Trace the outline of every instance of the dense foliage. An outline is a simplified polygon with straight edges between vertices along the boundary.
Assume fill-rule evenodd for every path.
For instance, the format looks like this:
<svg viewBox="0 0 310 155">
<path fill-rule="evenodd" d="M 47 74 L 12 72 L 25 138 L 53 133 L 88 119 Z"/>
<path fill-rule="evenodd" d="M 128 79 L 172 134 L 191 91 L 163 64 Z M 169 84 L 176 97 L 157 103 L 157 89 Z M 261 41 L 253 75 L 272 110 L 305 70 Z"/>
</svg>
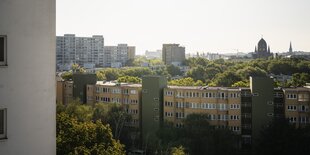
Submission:
<svg viewBox="0 0 310 155">
<path fill-rule="evenodd" d="M 310 72 L 310 61 L 302 59 L 290 59 L 286 58 L 272 59 L 238 60 L 226 60 L 220 59 L 212 61 L 206 60 L 208 59 L 197 57 L 199 58 L 190 58 L 186 60 L 186 64 L 191 68 L 186 72 L 182 72 L 179 67 L 171 65 L 163 66 L 159 59 L 149 60 L 144 60 L 140 57 L 139 61 L 144 62 L 154 62 L 149 65 L 155 65 L 155 67 L 133 67 L 117 69 L 113 68 L 104 69 L 96 73 L 99 80 L 116 80 L 120 77 L 127 76 L 140 78 L 145 75 L 162 75 L 168 77 L 169 83 L 171 85 L 187 86 L 192 85 L 196 85 L 223 86 L 227 87 L 234 86 L 240 86 L 244 87 L 249 85 L 249 76 L 267 76 L 271 74 L 278 75 L 287 75 L 292 76 L 292 79 L 283 83 L 276 81 L 277 86 L 289 87 L 290 86 L 303 86 L 307 82 L 309 82 Z M 176 76 L 183 76 L 183 79 L 173 80 L 170 78 Z M 138 80 L 134 80 L 131 78 L 127 81 L 141 82 Z"/>
<path fill-rule="evenodd" d="M 271 58 L 267 59 L 243 60 L 226 60 L 220 59 L 212 61 L 200 57 L 187 59 L 185 64 L 191 68 L 187 72 L 182 72 L 180 68 L 176 66 L 170 65 L 165 66 L 161 60 L 157 59 L 148 60 L 144 57 L 139 57 L 132 62 L 131 63 L 131 67 L 115 68 L 106 68 L 96 72 L 97 78 L 99 80 L 105 80 L 109 81 L 114 80 L 118 80 L 119 82 L 140 83 L 143 76 L 148 75 L 161 75 L 167 77 L 170 85 L 177 85 L 181 86 L 188 85 L 196 85 L 223 86 L 227 87 L 234 86 L 249 86 L 249 76 L 268 76 L 272 74 L 277 75 L 285 75 L 292 76 L 292 79 L 284 82 L 275 81 L 276 86 L 288 87 L 293 86 L 302 86 L 309 82 L 310 76 L 310 61 L 299 58 L 300 59 L 279 58 L 275 59 Z M 74 64 L 71 71 L 63 73 L 62 77 L 67 80 L 72 79 L 72 72 L 84 72 L 84 69 Z M 142 63 L 147 63 L 150 67 L 140 67 Z M 182 79 L 175 80 L 172 77 L 180 78 L 180 75 Z"/>
<path fill-rule="evenodd" d="M 109 104 L 104 104 L 98 103 L 91 106 L 91 105 L 80 104 L 77 100 L 67 105 L 57 104 L 57 154 L 90 154 L 94 155 L 101 154 L 125 154 L 124 150 L 125 146 L 120 143 L 121 142 L 126 145 L 131 146 L 132 141 L 130 138 L 130 133 L 135 132 L 136 129 L 129 127 L 125 126 L 126 123 L 131 121 L 130 115 L 125 112 L 124 107 L 113 103 Z"/>
<path fill-rule="evenodd" d="M 159 136 L 162 148 L 156 148 L 158 149 L 167 150 L 168 148 L 172 148 L 180 146 L 186 147 L 181 151 L 184 152 L 185 150 L 190 154 L 196 155 L 201 154 L 212 154 L 216 155 L 229 154 L 235 154 L 238 149 L 237 145 L 240 137 L 236 135 L 227 129 L 217 129 L 209 124 L 209 119 L 208 114 L 189 114 L 183 122 L 185 127 L 179 128 L 174 128 L 171 124 L 167 123 L 158 131 L 158 136 Z"/>
<path fill-rule="evenodd" d="M 260 134 L 259 139 L 256 140 L 257 142 L 254 148 L 254 154 L 289 154 L 309 154 L 310 148 L 310 126 L 296 128 L 295 124 L 291 124 L 287 121 L 289 120 L 281 119 L 275 119 L 266 127 L 262 130 Z"/>
</svg>

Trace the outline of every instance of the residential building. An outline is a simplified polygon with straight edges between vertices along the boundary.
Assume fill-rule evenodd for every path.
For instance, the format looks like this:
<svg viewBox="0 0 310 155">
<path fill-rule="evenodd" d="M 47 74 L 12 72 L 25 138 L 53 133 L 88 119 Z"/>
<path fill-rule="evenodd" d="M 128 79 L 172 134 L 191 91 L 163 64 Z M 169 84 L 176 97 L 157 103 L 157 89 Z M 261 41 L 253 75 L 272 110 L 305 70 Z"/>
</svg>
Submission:
<svg viewBox="0 0 310 155">
<path fill-rule="evenodd" d="M 309 110 L 310 102 L 310 88 L 302 87 L 304 88 L 285 88 L 283 89 L 284 93 L 285 102 L 284 106 L 285 110 L 285 116 L 289 121 L 290 122 L 296 125 L 296 127 L 300 127 L 305 126 L 305 125 L 310 123 L 310 119 L 309 114 L 310 114 Z"/>
<path fill-rule="evenodd" d="M 140 117 L 141 109 L 140 111 L 141 99 L 141 84 L 131 84 L 121 83 L 107 82 L 99 81 L 95 84 L 96 85 L 92 84 L 87 85 L 86 91 L 87 100 L 87 104 L 100 103 L 104 104 L 107 103 L 112 103 L 119 104 L 124 107 L 125 111 L 132 116 L 132 118 L 131 122 L 127 122 L 127 124 L 126 125 L 134 127 L 139 128 Z"/>
<path fill-rule="evenodd" d="M 163 62 L 167 65 L 173 64 L 179 66 L 183 64 L 185 60 L 185 47 L 183 47 L 178 44 L 163 44 L 162 51 L 162 58 Z"/>
<path fill-rule="evenodd" d="M 13 0 L 5 1 L 1 0 L 0 3 L 0 67 L 0 155 L 56 155 L 56 96 L 55 65 L 56 55 L 55 51 L 56 39 L 56 0 Z"/>
<path fill-rule="evenodd" d="M 133 46 L 129 46 L 126 44 L 119 44 L 116 46 L 104 46 L 104 67 L 111 67 L 118 68 L 126 65 L 128 61 L 129 60 L 133 60 L 135 56 L 135 47 Z"/>
<path fill-rule="evenodd" d="M 135 56 L 136 49 L 135 46 L 128 46 L 128 60 L 134 60 Z"/>
<path fill-rule="evenodd" d="M 158 50 L 154 51 L 145 51 L 145 55 L 147 59 L 162 59 L 162 50 Z"/>
<path fill-rule="evenodd" d="M 163 107 L 164 95 L 163 97 L 164 88 L 167 87 L 167 80 L 165 77 L 161 76 L 144 76 L 142 79 L 142 93 L 141 114 L 141 138 L 144 142 L 150 141 L 156 139 L 156 132 L 162 124 L 163 122 L 163 115 L 164 111 Z"/>
<path fill-rule="evenodd" d="M 239 88 L 210 87 L 192 86 L 169 86 L 164 89 L 164 100 L 163 104 L 164 110 L 163 117 L 166 122 L 170 122 L 176 127 L 183 127 L 183 121 L 188 115 L 196 113 L 204 113 L 209 115 L 210 125 L 214 126 L 218 128 L 228 128 L 237 133 L 241 135 L 241 92 Z"/>
<path fill-rule="evenodd" d="M 255 143 L 255 139 L 258 137 L 261 130 L 264 127 L 270 122 L 271 122 L 274 117 L 274 103 L 273 105 L 274 97 L 274 80 L 268 77 L 250 77 L 250 88 L 252 96 L 252 101 L 251 105 L 252 109 L 251 115 L 252 121 L 251 127 L 252 131 L 252 137 Z"/>
<path fill-rule="evenodd" d="M 286 118 L 298 128 L 310 123 L 309 113 L 310 99 L 310 87 L 292 88 L 274 88 L 273 79 L 268 77 L 250 77 L 250 87 L 219 87 L 197 86 L 167 86 L 167 81 L 165 77 L 157 76 L 146 76 L 142 78 L 142 84 L 130 84 L 98 81 L 96 84 L 88 84 L 86 94 L 88 104 L 99 103 L 114 103 L 123 105 L 126 111 L 134 117 L 133 122 L 129 123 L 133 126 L 139 128 L 143 142 L 151 142 L 148 140 L 156 138 L 155 133 L 164 123 L 171 124 L 175 127 L 180 128 L 184 126 L 183 121 L 188 115 L 201 113 L 208 114 L 210 125 L 219 128 L 226 128 L 242 136 L 241 140 L 242 148 L 250 148 L 259 135 L 260 130 L 275 118 Z"/>
<path fill-rule="evenodd" d="M 56 96 L 56 103 L 58 103 L 65 104 L 65 105 L 69 103 L 73 100 L 73 81 L 68 81 L 60 80 L 62 81 L 57 81 L 57 87 L 56 91 L 57 89 Z"/>
<path fill-rule="evenodd" d="M 82 66 L 87 66 L 94 65 L 98 67 L 103 67 L 104 65 L 104 39 L 102 35 L 94 35 L 91 37 L 76 37 L 75 34 L 66 34 L 63 36 L 57 36 L 56 45 L 56 59 L 57 69 L 60 70 L 69 70 L 72 64 L 76 63 Z"/>
<path fill-rule="evenodd" d="M 86 103 L 87 101 L 87 94 L 86 96 L 87 91 L 86 86 L 89 84 L 96 84 L 97 80 L 96 74 L 82 73 L 74 73 L 73 76 L 73 99 L 79 99 L 82 103 Z"/>
</svg>

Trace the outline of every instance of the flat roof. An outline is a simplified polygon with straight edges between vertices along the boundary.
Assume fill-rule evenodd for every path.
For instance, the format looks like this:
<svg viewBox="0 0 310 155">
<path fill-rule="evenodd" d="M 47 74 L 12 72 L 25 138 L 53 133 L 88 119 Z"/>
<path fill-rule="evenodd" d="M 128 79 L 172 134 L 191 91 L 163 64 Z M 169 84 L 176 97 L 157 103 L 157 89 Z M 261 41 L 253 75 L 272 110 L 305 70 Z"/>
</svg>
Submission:
<svg viewBox="0 0 310 155">
<path fill-rule="evenodd" d="M 198 90 L 233 90 L 238 91 L 241 89 L 238 87 L 216 87 L 200 86 L 168 86 L 169 89 L 183 89 Z"/>
<path fill-rule="evenodd" d="M 97 81 L 96 85 L 107 86 L 117 86 L 117 85 L 121 86 L 136 87 L 142 87 L 142 84 L 138 84 L 128 83 L 121 83 L 111 82 L 101 81 Z"/>
</svg>

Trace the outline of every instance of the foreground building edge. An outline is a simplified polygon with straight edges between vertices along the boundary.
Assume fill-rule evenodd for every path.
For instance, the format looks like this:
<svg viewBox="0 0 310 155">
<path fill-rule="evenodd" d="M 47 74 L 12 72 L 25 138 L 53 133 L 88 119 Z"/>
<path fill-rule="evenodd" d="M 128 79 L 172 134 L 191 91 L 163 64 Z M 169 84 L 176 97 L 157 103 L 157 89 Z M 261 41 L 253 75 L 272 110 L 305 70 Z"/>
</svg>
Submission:
<svg viewBox="0 0 310 155">
<path fill-rule="evenodd" d="M 7 155 L 32 154 L 39 154 L 52 155 L 56 154 L 56 128 L 55 83 L 55 68 L 56 20 L 56 0 L 10 0 L 10 1 L 0 1 L 0 17 L 1 21 L 0 36 L 6 36 L 6 46 L 5 50 L 6 56 L 6 63 L 0 65 L 0 110 L 5 111 L 1 117 L 4 127 L 0 134 L 0 154 Z"/>
</svg>

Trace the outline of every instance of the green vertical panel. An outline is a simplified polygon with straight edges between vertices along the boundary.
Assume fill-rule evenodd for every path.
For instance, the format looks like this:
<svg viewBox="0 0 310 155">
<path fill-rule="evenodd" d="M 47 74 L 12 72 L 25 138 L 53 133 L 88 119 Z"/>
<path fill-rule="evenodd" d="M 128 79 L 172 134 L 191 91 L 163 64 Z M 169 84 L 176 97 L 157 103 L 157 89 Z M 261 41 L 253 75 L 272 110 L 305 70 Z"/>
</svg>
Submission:
<svg viewBox="0 0 310 155">
<path fill-rule="evenodd" d="M 273 79 L 272 79 L 268 77 L 251 77 L 250 79 L 252 98 L 252 137 L 254 141 L 252 142 L 255 142 L 256 137 L 259 136 L 259 132 L 261 131 L 262 127 L 266 126 L 273 118 L 274 113 L 273 104 L 268 104 L 269 101 L 269 103 L 273 103 L 274 94 L 273 91 L 274 91 L 273 84 Z"/>
<path fill-rule="evenodd" d="M 167 81 L 165 77 L 159 76 L 146 76 L 142 78 L 142 101 L 141 108 L 142 112 L 141 119 L 142 137 L 144 141 L 148 139 L 153 139 L 155 138 L 155 134 L 159 127 L 163 119 L 162 116 L 163 90 L 167 85 Z"/>
</svg>

